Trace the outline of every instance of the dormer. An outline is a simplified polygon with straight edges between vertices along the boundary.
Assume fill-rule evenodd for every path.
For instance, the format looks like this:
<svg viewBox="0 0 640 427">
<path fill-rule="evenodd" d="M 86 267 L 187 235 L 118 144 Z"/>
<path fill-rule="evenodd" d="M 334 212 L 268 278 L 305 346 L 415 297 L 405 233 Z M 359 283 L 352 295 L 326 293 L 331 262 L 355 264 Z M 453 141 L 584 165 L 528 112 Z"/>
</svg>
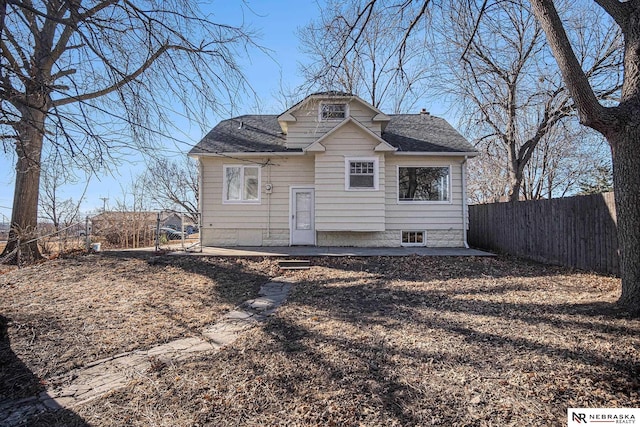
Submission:
<svg viewBox="0 0 640 427">
<path fill-rule="evenodd" d="M 286 136 L 286 148 L 291 149 L 304 149 L 315 142 L 336 127 L 350 118 L 355 119 L 379 138 L 390 118 L 375 107 L 355 95 L 343 92 L 331 91 L 312 94 L 289 109 L 278 117 L 278 121 L 283 132 Z"/>
</svg>

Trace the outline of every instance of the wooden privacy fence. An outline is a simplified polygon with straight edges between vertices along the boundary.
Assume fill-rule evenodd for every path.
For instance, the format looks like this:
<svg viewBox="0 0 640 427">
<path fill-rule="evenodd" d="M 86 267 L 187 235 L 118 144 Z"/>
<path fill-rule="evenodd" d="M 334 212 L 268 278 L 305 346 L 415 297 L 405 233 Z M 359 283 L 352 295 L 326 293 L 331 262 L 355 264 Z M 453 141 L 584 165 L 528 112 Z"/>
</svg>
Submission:
<svg viewBox="0 0 640 427">
<path fill-rule="evenodd" d="M 546 263 L 555 264 L 604 273 L 619 275 L 619 260 L 614 196 L 612 192 L 601 194 L 554 199 L 477 205 L 469 205 L 469 226 L 468 241 L 471 246 L 513 255 Z"/>
</svg>

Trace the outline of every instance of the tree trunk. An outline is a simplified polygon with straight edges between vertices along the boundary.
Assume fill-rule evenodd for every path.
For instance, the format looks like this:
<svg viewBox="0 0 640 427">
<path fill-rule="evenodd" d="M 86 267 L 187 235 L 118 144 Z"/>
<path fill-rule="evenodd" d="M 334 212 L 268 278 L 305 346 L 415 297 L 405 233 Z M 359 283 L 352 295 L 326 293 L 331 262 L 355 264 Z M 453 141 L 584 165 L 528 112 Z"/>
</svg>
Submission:
<svg viewBox="0 0 640 427">
<path fill-rule="evenodd" d="M 510 179 L 508 196 L 509 202 L 516 202 L 520 200 L 520 196 L 523 179 L 523 172 L 517 169 L 516 170 L 510 171 L 509 174 Z M 516 165 L 514 168 L 518 168 Z"/>
<path fill-rule="evenodd" d="M 20 265 L 34 262 L 42 258 L 37 241 L 30 241 L 36 238 L 37 224 L 38 196 L 40 173 L 40 164 L 43 140 L 44 115 L 40 110 L 30 109 L 29 113 L 22 116 L 29 118 L 22 120 L 19 126 L 19 139 L 16 143 L 16 149 L 17 159 L 14 198 L 12 212 L 11 225 L 7 244 L 0 258 L 7 258 L 7 262 Z"/>
<path fill-rule="evenodd" d="M 635 315 L 640 315 L 640 175 L 640 128 L 636 126 L 626 126 L 626 132 L 617 133 L 615 141 L 610 141 L 612 147 L 614 175 L 614 192 L 616 204 L 618 237 L 620 252 L 620 267 L 622 279 L 622 291 L 618 303 Z"/>
</svg>

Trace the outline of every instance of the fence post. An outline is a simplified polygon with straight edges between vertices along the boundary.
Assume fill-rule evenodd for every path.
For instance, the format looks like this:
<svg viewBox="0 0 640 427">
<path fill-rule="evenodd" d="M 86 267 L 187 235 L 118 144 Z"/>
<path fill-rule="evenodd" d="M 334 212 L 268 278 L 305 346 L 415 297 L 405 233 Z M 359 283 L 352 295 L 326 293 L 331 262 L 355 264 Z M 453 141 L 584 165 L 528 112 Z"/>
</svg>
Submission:
<svg viewBox="0 0 640 427">
<path fill-rule="evenodd" d="M 157 215 L 156 225 L 155 240 L 155 251 L 158 252 L 159 250 L 159 243 L 160 223 L 160 212 L 158 212 Z"/>
<path fill-rule="evenodd" d="M 181 214 L 181 232 L 182 248 L 183 252 L 185 249 L 185 236 L 184 217 L 184 211 L 182 211 Z"/>
<path fill-rule="evenodd" d="M 88 252 L 90 249 L 90 245 L 91 241 L 90 234 L 89 220 L 89 216 L 86 216 L 85 221 L 85 239 L 86 251 Z"/>
</svg>

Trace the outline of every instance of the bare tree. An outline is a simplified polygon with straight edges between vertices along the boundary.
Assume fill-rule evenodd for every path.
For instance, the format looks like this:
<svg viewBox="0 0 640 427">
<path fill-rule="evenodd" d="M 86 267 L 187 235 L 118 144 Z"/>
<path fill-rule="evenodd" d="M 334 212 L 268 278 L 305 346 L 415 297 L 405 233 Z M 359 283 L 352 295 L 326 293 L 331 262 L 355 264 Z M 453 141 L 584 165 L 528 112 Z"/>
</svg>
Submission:
<svg viewBox="0 0 640 427">
<path fill-rule="evenodd" d="M 84 192 L 78 200 L 74 201 L 73 198 L 63 198 L 61 194 L 62 187 L 68 184 L 76 184 L 78 180 L 71 170 L 65 166 L 64 160 L 55 154 L 42 160 L 40 182 L 39 209 L 40 217 L 50 221 L 53 225 L 55 231 L 59 231 L 61 227 L 67 227 L 80 220 L 80 205 L 84 196 Z M 87 179 L 87 186 L 85 186 L 85 192 L 89 182 Z"/>
<path fill-rule="evenodd" d="M 469 179 L 467 187 L 469 202 L 473 204 L 494 203 L 500 202 L 506 199 L 508 192 L 506 169 L 503 155 L 498 151 L 496 145 L 486 147 L 478 156 L 468 163 L 467 170 Z"/>
<path fill-rule="evenodd" d="M 182 161 L 172 161 L 166 158 L 155 159 L 148 167 L 143 181 L 147 187 L 150 199 L 159 207 L 165 210 L 179 210 L 185 212 L 188 219 L 197 224 L 198 220 L 198 203 L 199 187 L 198 166 L 194 160 L 184 156 Z"/>
<path fill-rule="evenodd" d="M 556 126 L 540 141 L 536 150 L 525 168 L 521 194 L 525 200 L 532 200 L 544 198 L 561 197 L 577 193 L 580 188 L 580 182 L 593 179 L 597 173 L 597 168 L 608 161 L 605 144 L 600 135 L 596 135 L 588 129 L 574 125 L 574 120 L 566 121 L 560 126 Z"/>
<path fill-rule="evenodd" d="M 135 248 L 151 245 L 154 234 L 157 214 L 150 209 L 151 202 L 148 189 L 142 177 L 135 177 L 125 186 L 121 186 L 121 196 L 116 199 L 112 210 L 102 212 L 92 218 L 93 236 L 112 247 L 123 248 Z"/>
<path fill-rule="evenodd" d="M 566 21 L 562 20 L 551 0 L 531 0 L 533 11 L 545 33 L 550 47 L 562 73 L 563 79 L 575 103 L 581 123 L 599 132 L 605 136 L 611 148 L 618 231 L 621 254 L 622 293 L 619 302 L 635 314 L 640 314 L 640 3 L 636 1 L 600 0 L 595 1 L 615 22 L 622 33 L 624 41 L 624 77 L 620 99 L 617 105 L 604 105 L 598 100 L 597 93 L 589 79 L 567 34 Z"/>
<path fill-rule="evenodd" d="M 4 253 L 11 253 L 17 246 L 17 232 L 33 232 L 36 227 L 42 146 L 53 146 L 65 151 L 74 159 L 84 159 L 95 167 L 103 167 L 126 147 L 144 151 L 152 150 L 154 137 L 167 134 L 166 128 L 169 124 L 166 107 L 173 108 L 180 102 L 188 117 L 202 116 L 231 102 L 240 94 L 244 80 L 234 60 L 239 51 L 252 41 L 245 29 L 212 22 L 197 9 L 197 3 L 186 0 L 39 0 L 6 0 L 2 2 L 0 45 L 0 134 L 5 145 L 15 151 L 17 159 L 11 234 Z M 35 241 L 21 250 L 26 261 L 37 259 L 40 255 Z"/>
<path fill-rule="evenodd" d="M 522 192 L 527 174 L 547 179 L 546 186 L 554 183 L 548 180 L 559 170 L 568 168 L 583 169 L 573 162 L 575 156 L 563 156 L 561 146 L 571 145 L 569 139 L 578 138 L 581 132 L 569 130 L 574 112 L 573 102 L 565 89 L 559 72 L 556 67 L 545 64 L 546 45 L 541 28 L 523 0 L 516 0 L 511 2 L 496 2 L 478 21 L 482 5 L 462 3 L 448 9 L 442 21 L 450 23 L 447 33 L 452 35 L 449 39 L 449 67 L 451 79 L 447 83 L 448 91 L 463 102 L 462 110 L 471 134 L 475 135 L 480 150 L 492 155 L 499 154 L 504 162 L 508 199 L 514 201 L 537 194 L 529 181 L 528 192 Z M 617 75 L 621 58 L 617 48 L 620 44 L 619 33 L 611 27 L 602 34 L 598 33 L 598 20 L 594 22 L 580 22 L 574 42 L 582 48 L 581 62 L 587 67 L 587 74 L 599 83 L 598 99 L 608 99 L 619 90 Z M 585 47 L 587 29 L 600 38 L 588 40 L 589 47 Z M 611 75 L 613 79 L 603 80 L 602 75 Z M 540 180 L 535 186 L 542 189 Z M 536 168 L 531 168 L 534 158 Z"/>
<path fill-rule="evenodd" d="M 310 59 L 310 63 L 302 66 L 301 70 L 306 82 L 302 87 L 302 91 L 311 92 L 315 90 L 336 90 L 359 95 L 376 107 L 385 106 L 385 110 L 396 113 L 405 112 L 411 109 L 426 91 L 430 68 L 413 37 L 404 38 L 404 29 L 409 24 L 407 15 L 400 14 L 392 16 L 373 10 L 368 19 L 368 24 L 361 33 L 356 34 L 352 32 L 351 22 L 357 18 L 359 0 L 332 0 L 321 9 L 318 19 L 298 31 L 298 35 L 303 51 Z M 400 65 L 395 53 L 402 43 L 409 45 Z"/>
<path fill-rule="evenodd" d="M 585 180 L 580 182 L 580 190 L 579 194 L 582 195 L 598 194 L 613 191 L 613 175 L 611 166 L 608 164 L 601 164 L 596 167 L 596 172 L 589 181 Z"/>
</svg>

